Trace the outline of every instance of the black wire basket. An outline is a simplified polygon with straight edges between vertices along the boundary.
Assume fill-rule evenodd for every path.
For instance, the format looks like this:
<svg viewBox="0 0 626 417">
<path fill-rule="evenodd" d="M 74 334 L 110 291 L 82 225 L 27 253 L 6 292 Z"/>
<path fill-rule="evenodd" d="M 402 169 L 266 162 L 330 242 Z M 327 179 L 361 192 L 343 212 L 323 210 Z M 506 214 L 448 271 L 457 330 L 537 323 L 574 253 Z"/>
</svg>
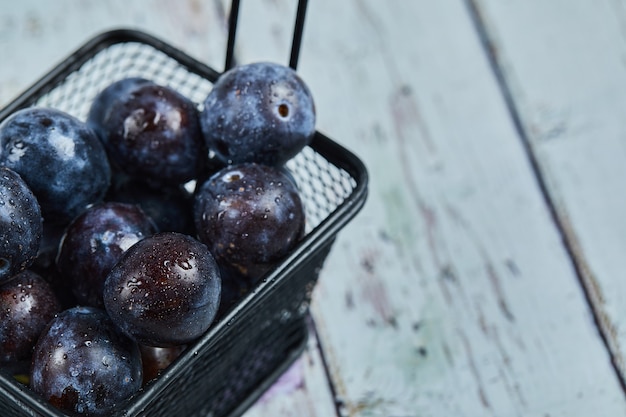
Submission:
<svg viewBox="0 0 626 417">
<path fill-rule="evenodd" d="M 128 400 L 118 405 L 112 416 L 188 417 L 193 416 L 234 416 L 242 414 L 303 351 L 308 336 L 307 319 L 310 299 L 321 268 L 338 232 L 356 215 L 366 201 L 368 173 L 358 157 L 317 131 L 311 144 L 286 164 L 298 184 L 305 207 L 307 220 L 305 237 L 286 259 L 274 268 L 165 371 Z M 167 44 L 143 32 L 122 29 L 104 33 L 86 43 L 0 112 L 0 122 L 18 109 L 30 106 L 56 107 L 85 121 L 92 100 L 97 93 L 114 81 L 133 76 L 140 76 L 174 88 L 200 106 L 220 73 Z M 53 407 L 9 374 L 0 373 L 0 416 L 65 416 L 62 412 Z M 300 1 L 296 18 L 290 66 L 295 69 L 300 46 L 306 1 Z M 232 65 L 238 6 L 239 1 L 234 1 L 231 8 L 229 37 L 225 69 Z"/>
</svg>

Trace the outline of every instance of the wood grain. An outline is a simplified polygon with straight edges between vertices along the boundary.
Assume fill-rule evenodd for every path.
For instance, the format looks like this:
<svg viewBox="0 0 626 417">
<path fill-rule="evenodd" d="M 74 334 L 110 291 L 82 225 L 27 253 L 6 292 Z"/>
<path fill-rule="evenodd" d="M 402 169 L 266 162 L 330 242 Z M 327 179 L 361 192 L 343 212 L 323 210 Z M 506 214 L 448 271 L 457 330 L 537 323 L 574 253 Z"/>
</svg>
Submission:
<svg viewBox="0 0 626 417">
<path fill-rule="evenodd" d="M 626 203 L 626 196 L 620 192 L 626 177 L 625 133 L 626 91 L 624 56 L 626 49 L 626 10 L 621 3 L 613 1 L 587 2 L 575 0 L 564 10 L 551 3 L 479 1 L 478 6 L 490 40 L 498 52 L 496 62 L 511 90 L 512 103 L 520 115 L 521 125 L 542 176 L 565 237 L 570 247 L 581 279 L 593 304 L 601 330 L 612 352 L 615 365 L 619 369 L 624 385 L 626 344 L 626 311 L 622 306 L 626 288 L 622 279 L 626 264 L 626 224 L 623 214 Z M 533 31 L 525 30 L 531 23 Z"/>
</svg>

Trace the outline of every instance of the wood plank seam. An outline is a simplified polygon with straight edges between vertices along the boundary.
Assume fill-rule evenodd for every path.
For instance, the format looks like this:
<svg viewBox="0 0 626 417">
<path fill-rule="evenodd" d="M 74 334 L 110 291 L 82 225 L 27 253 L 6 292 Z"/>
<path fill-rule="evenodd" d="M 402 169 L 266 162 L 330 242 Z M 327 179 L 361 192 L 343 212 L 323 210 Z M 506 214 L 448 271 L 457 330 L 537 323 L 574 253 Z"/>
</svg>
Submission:
<svg viewBox="0 0 626 417">
<path fill-rule="evenodd" d="M 539 162 L 530 142 L 529 136 L 521 121 L 520 114 L 516 104 L 510 87 L 504 74 L 502 63 L 498 56 L 498 51 L 487 29 L 485 18 L 480 11 L 479 0 L 464 0 L 470 16 L 488 59 L 489 64 L 498 84 L 510 116 L 527 156 L 541 193 L 545 201 L 551 217 L 562 240 L 564 248 L 572 263 L 576 276 L 580 283 L 586 302 L 590 308 L 594 323 L 601 339 L 608 352 L 612 366 L 623 392 L 626 393 L 626 370 L 615 332 L 615 327 L 612 323 L 608 314 L 602 307 L 603 299 L 602 292 L 585 259 L 573 229 L 569 223 L 567 213 L 558 210 L 553 197 L 550 193 Z"/>
<path fill-rule="evenodd" d="M 326 377 L 327 382 L 331 395 L 334 400 L 334 407 L 337 416 L 343 416 L 342 410 L 343 404 L 341 400 L 336 387 L 334 378 L 332 377 L 330 367 L 326 353 L 313 316 L 309 313 L 308 317 L 310 332 L 309 337 L 314 337 L 317 345 L 318 353 L 321 359 L 323 371 Z"/>
</svg>

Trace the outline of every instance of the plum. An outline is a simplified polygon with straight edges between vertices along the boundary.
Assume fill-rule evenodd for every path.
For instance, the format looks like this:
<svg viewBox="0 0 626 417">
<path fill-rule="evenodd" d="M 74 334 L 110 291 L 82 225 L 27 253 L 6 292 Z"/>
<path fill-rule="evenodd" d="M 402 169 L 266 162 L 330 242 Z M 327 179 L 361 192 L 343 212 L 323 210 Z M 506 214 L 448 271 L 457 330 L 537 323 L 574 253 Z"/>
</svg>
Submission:
<svg viewBox="0 0 626 417">
<path fill-rule="evenodd" d="M 202 184 L 196 191 L 194 207 L 194 219 L 199 239 L 207 244 L 219 263 L 236 270 L 251 282 L 255 282 L 292 250 L 304 234 L 305 216 L 303 205 L 297 187 L 281 169 L 254 163 L 245 163 L 227 167 L 219 171 Z"/>
<path fill-rule="evenodd" d="M 92 307 L 75 307 L 64 311 L 49 322 L 35 346 L 30 377 L 31 388 L 54 406 L 73 415 L 103 416 L 109 415 L 114 408 L 141 388 L 143 377 L 140 351 L 136 342 L 121 333 L 103 310 Z"/>
<path fill-rule="evenodd" d="M 136 205 L 114 202 L 107 202 L 92 206 L 72 221 L 66 230 L 60 244 L 56 264 L 62 279 L 67 281 L 76 299 L 79 304 L 103 308 L 102 294 L 105 280 L 109 272 L 127 249 L 142 239 L 155 233 L 156 227 L 151 219 Z"/>
<path fill-rule="evenodd" d="M 60 303 L 50 285 L 39 275 L 29 270 L 25 270 L 17 275 L 10 281 L 0 286 L 0 363 L 6 364 L 11 362 L 30 359 L 33 348 L 40 334 L 52 318 L 61 311 Z"/>
<path fill-rule="evenodd" d="M 217 263 L 205 245 L 190 236 L 175 232 L 160 232 L 140 241 L 127 250 L 106 278 L 103 297 L 106 310 L 117 325 L 128 335 L 141 344 L 150 346 L 163 347 L 186 344 L 196 339 L 207 330 L 215 318 L 219 304 L 221 289 L 221 279 Z"/>
<path fill-rule="evenodd" d="M 10 168 L 21 176 L 38 200 L 44 220 L 52 222 L 69 222 L 89 205 L 101 201 L 109 186 L 111 173 L 106 153 L 95 132 L 80 120 L 60 110 L 34 107 L 20 110 L 12 114 L 0 124 L 0 165 Z"/>
<path fill-rule="evenodd" d="M 159 184 L 181 184 L 193 179 L 203 170 L 207 162 L 208 156 L 200 128 L 198 111 L 194 103 L 171 88 L 140 78 L 130 78 L 117 81 L 106 88 L 94 99 L 88 117 L 88 123 L 97 132 L 105 147 L 112 163 L 131 176 Z"/>
<path fill-rule="evenodd" d="M 5 167 L 0 167 L 0 283 L 7 281 L 17 274 L 33 264 L 40 249 L 43 233 L 43 223 L 40 207 L 36 198 L 28 186 L 17 172 Z"/>
<path fill-rule="evenodd" d="M 310 143 L 315 131 L 315 107 L 310 90 L 293 69 L 282 65 L 266 62 L 258 62 L 233 68 L 221 75 L 205 100 L 203 109 L 200 115 L 201 126 L 208 148 L 216 154 L 219 159 L 228 164 L 236 164 L 246 162 L 254 162 L 277 166 L 281 165 L 294 156 Z"/>
</svg>

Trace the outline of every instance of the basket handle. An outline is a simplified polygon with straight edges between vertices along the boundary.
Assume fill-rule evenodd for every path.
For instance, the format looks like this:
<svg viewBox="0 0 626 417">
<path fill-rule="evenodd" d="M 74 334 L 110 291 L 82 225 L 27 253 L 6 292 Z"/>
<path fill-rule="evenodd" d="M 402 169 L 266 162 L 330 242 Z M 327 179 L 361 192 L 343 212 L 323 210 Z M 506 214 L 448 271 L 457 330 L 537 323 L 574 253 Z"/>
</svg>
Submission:
<svg viewBox="0 0 626 417">
<path fill-rule="evenodd" d="M 298 4 L 295 21 L 290 57 L 289 63 L 289 67 L 296 70 L 298 62 L 301 44 L 307 5 L 309 0 L 298 0 Z M 229 28 L 225 64 L 224 72 L 233 67 L 234 61 L 234 49 L 238 18 L 239 12 L 240 0 L 232 0 L 229 18 Z"/>
</svg>

